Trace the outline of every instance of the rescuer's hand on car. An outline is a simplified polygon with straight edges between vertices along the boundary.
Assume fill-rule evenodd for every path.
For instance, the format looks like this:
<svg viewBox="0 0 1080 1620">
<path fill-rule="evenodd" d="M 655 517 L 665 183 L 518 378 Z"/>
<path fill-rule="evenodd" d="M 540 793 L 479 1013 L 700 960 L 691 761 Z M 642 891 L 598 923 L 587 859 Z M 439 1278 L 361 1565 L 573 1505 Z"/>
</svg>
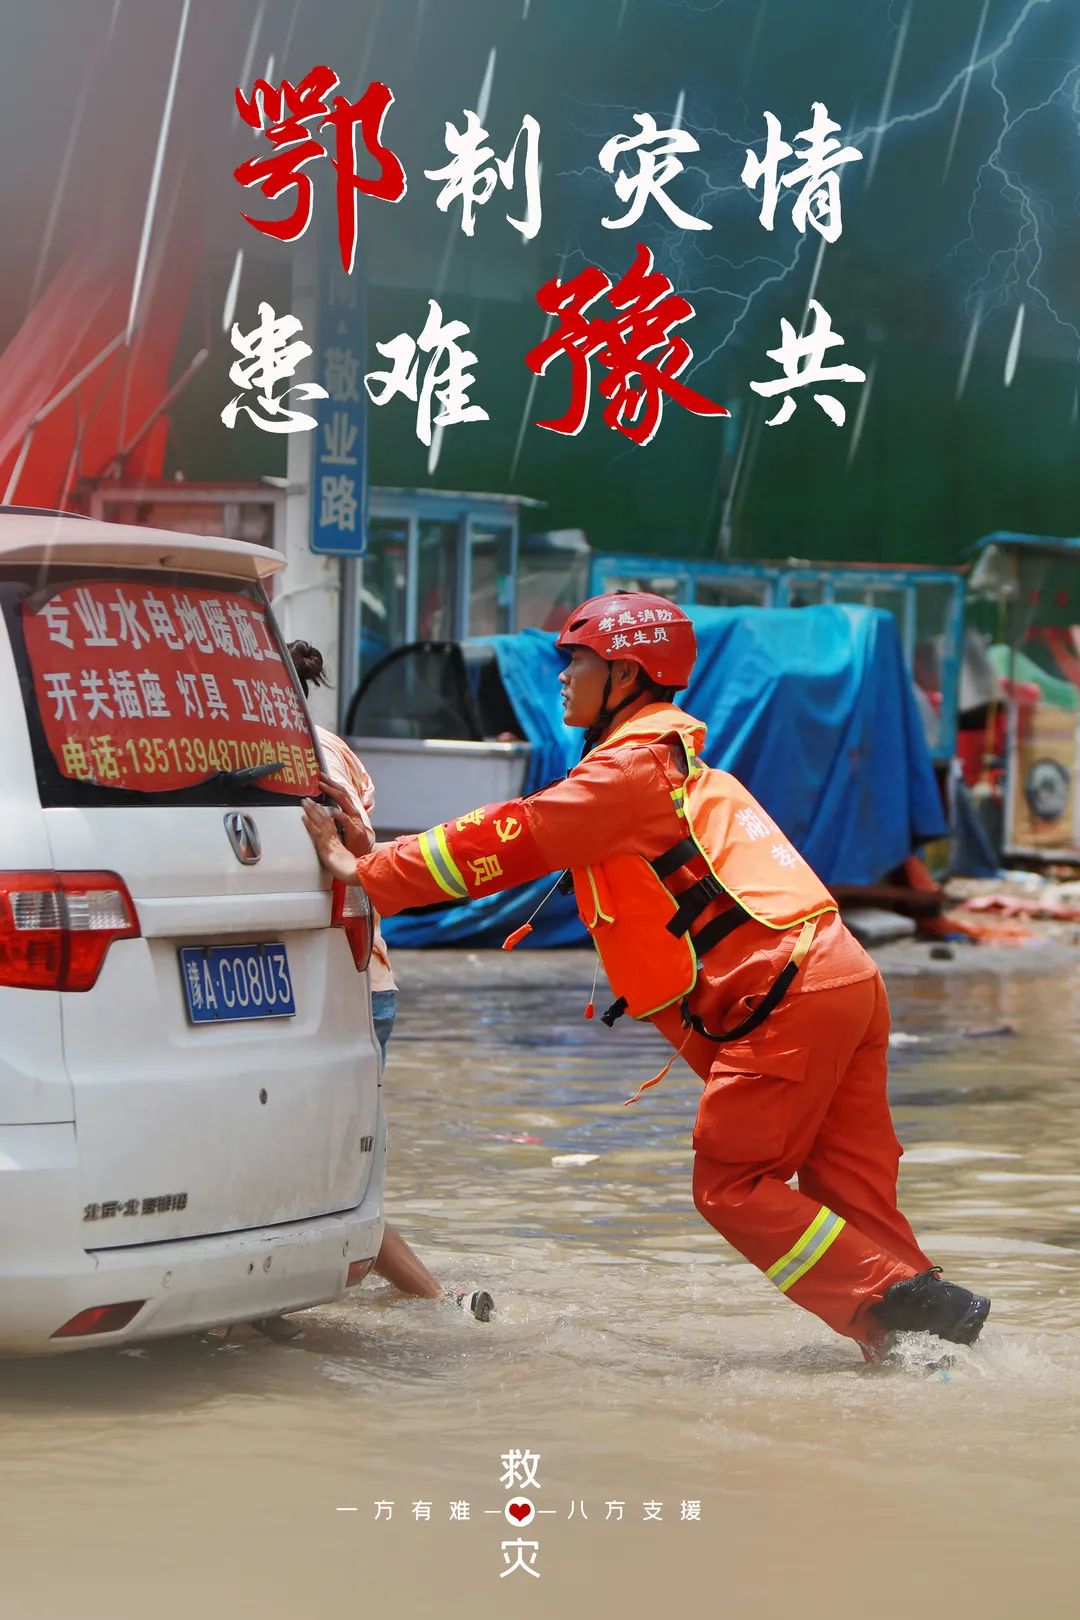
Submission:
<svg viewBox="0 0 1080 1620">
<path fill-rule="evenodd" d="M 321 864 L 334 877 L 348 884 L 357 882 L 356 861 L 339 837 L 335 820 L 331 812 L 311 799 L 305 798 L 302 802 L 304 824 L 312 839 Z"/>
<path fill-rule="evenodd" d="M 355 857 L 369 853 L 373 848 L 376 840 L 370 825 L 364 816 L 362 806 L 348 788 L 326 776 L 319 776 L 320 791 L 335 802 L 341 811 L 340 819 L 344 826 L 344 846 Z"/>
</svg>

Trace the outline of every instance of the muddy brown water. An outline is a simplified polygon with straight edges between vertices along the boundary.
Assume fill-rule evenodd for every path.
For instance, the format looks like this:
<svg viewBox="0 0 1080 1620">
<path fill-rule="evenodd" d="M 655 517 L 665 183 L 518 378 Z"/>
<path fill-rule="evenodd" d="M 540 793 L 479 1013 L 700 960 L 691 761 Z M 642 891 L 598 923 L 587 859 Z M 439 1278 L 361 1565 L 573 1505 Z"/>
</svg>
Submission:
<svg viewBox="0 0 1080 1620">
<path fill-rule="evenodd" d="M 620 1101 L 665 1055 L 651 1031 L 583 1023 L 589 968 L 585 954 L 499 960 L 462 954 L 400 959 L 406 987 L 386 1081 L 392 1126 L 388 1210 L 445 1280 L 485 1283 L 498 1297 L 497 1321 L 482 1328 L 449 1307 L 395 1300 L 369 1284 L 343 1304 L 307 1314 L 302 1338 L 284 1347 L 247 1335 L 0 1367 L 5 1616 L 123 1620 L 231 1611 L 277 1619 L 297 1615 L 666 1616 L 685 1609 L 753 1616 L 1072 1615 L 1078 1610 L 1080 1474 L 1080 986 L 1071 960 L 1023 971 L 893 974 L 892 1097 L 905 1152 L 901 1196 L 925 1247 L 956 1277 L 993 1295 L 991 1327 L 947 1374 L 866 1375 L 853 1348 L 780 1297 L 698 1218 L 689 1195 L 689 1134 L 699 1082 L 675 1072 L 633 1110 Z M 505 1486 L 503 1458 L 514 1451 L 534 1454 L 536 1484 Z M 544 1509 L 523 1529 L 503 1517 L 508 1500 Z M 1018 1034 L 965 1038 L 962 1029 L 1004 1024 Z"/>
</svg>

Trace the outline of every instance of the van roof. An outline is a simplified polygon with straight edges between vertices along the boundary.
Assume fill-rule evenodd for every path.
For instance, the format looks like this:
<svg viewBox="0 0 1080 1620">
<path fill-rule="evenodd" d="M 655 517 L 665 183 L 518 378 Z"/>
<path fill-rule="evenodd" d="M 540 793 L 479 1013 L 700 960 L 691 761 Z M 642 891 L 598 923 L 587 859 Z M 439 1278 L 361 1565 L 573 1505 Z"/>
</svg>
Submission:
<svg viewBox="0 0 1080 1620">
<path fill-rule="evenodd" d="M 88 564 L 99 567 L 157 568 L 178 572 L 210 572 L 248 579 L 264 579 L 284 567 L 285 557 L 271 548 L 238 540 L 88 519 L 73 514 L 0 512 L 0 562 L 39 564 Z"/>
</svg>

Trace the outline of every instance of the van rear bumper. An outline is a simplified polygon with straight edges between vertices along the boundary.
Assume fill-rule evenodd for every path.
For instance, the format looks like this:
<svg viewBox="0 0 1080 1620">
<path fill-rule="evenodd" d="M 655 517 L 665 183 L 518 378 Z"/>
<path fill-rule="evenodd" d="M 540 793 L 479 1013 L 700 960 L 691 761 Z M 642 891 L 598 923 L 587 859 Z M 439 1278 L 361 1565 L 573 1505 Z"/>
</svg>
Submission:
<svg viewBox="0 0 1080 1620">
<path fill-rule="evenodd" d="M 370 1180 L 363 1202 L 353 1210 L 290 1223 L 227 1234 L 94 1251 L 73 1247 L 65 1253 L 40 1254 L 41 1266 L 29 1264 L 27 1254 L 0 1254 L 0 1356 L 33 1356 L 120 1345 L 256 1319 L 335 1300 L 344 1293 L 349 1265 L 377 1256 L 384 1230 L 382 1205 L 385 1159 L 385 1127 L 380 1098 L 379 1125 Z M 119 1331 L 56 1340 L 51 1335 L 86 1309 L 137 1300 L 146 1301 L 130 1323 Z M 54 1170 L 51 1191 L 58 1191 Z"/>
</svg>

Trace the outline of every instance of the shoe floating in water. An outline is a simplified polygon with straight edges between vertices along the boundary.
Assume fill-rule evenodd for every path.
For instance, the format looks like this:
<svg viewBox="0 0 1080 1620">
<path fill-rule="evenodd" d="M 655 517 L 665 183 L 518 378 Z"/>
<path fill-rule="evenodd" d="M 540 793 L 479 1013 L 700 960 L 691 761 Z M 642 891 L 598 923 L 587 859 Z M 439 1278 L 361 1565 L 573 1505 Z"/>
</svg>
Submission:
<svg viewBox="0 0 1080 1620">
<path fill-rule="evenodd" d="M 486 1290 L 448 1289 L 445 1297 L 453 1302 L 465 1312 L 473 1315 L 478 1322 L 488 1323 L 495 1311 L 493 1296 Z"/>
</svg>

